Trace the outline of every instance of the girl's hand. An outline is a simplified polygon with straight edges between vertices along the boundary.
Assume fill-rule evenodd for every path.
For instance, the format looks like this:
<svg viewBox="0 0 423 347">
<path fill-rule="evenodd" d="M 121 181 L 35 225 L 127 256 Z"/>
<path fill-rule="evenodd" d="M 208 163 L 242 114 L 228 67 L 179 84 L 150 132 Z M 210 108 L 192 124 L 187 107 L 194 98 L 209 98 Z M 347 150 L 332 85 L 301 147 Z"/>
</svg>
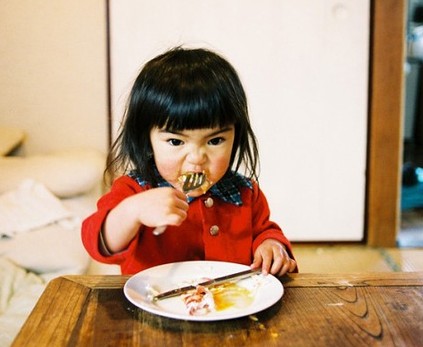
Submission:
<svg viewBox="0 0 423 347">
<path fill-rule="evenodd" d="M 148 190 L 129 197 L 125 199 L 113 209 L 109 213 L 103 225 L 103 235 L 106 246 L 109 252 L 115 253 L 123 250 L 138 232 L 140 225 L 145 225 L 150 227 L 154 227 L 168 225 L 179 225 L 186 219 L 189 206 L 186 200 L 186 195 L 176 189 L 168 187 L 161 187 Z"/>
<path fill-rule="evenodd" d="M 176 189 L 168 187 L 162 187 L 148 190 L 133 196 L 131 204 L 136 211 L 135 212 L 139 223 L 150 227 L 154 227 L 166 225 L 179 225 L 186 219 L 189 206 L 186 200 L 186 195 Z"/>
<path fill-rule="evenodd" d="M 288 272 L 292 272 L 296 269 L 297 265 L 295 260 L 290 258 L 283 244 L 276 240 L 272 239 L 267 239 L 256 249 L 253 262 L 251 265 L 252 268 L 257 268 L 261 267 L 264 274 L 270 273 L 276 276 L 281 276 Z"/>
</svg>

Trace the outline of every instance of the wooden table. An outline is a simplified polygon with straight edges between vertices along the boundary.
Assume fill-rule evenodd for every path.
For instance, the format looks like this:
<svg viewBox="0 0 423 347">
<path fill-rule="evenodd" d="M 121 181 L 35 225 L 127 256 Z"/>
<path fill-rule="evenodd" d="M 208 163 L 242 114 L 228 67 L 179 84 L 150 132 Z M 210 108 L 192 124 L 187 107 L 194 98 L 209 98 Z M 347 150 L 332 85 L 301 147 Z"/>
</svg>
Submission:
<svg viewBox="0 0 423 347">
<path fill-rule="evenodd" d="M 122 288 L 128 277 L 122 276 L 64 276 L 51 281 L 15 340 L 12 346 L 206 346 L 397 346 L 423 346 L 423 272 L 407 273 L 316 274 L 292 274 L 282 279 L 285 289 L 284 297 L 273 306 L 253 316 L 224 321 L 208 322 L 196 322 L 182 321 L 153 315 L 134 306 L 125 298 Z"/>
</svg>

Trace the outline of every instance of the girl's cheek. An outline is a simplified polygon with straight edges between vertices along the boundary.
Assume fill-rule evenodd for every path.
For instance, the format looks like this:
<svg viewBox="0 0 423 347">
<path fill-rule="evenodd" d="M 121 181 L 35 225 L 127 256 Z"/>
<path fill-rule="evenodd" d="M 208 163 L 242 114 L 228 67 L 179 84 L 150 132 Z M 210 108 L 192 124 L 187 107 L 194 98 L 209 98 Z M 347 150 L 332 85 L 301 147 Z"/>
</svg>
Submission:
<svg viewBox="0 0 423 347">
<path fill-rule="evenodd" d="M 161 176 L 172 185 L 175 185 L 178 181 L 177 174 L 178 176 L 179 169 L 178 165 L 175 164 L 169 161 L 156 161 L 156 166 Z"/>
<path fill-rule="evenodd" d="M 226 172 L 229 166 L 230 158 L 224 157 L 220 158 L 216 158 L 211 167 L 210 170 L 211 179 L 214 183 L 221 179 Z"/>
</svg>

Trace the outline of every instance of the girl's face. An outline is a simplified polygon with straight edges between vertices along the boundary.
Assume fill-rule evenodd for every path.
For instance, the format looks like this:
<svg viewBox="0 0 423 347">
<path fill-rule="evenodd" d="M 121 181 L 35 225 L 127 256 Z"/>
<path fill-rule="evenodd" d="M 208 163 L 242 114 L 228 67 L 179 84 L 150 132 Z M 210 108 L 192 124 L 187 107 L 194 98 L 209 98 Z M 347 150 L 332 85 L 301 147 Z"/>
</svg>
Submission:
<svg viewBox="0 0 423 347">
<path fill-rule="evenodd" d="M 161 176 L 174 187 L 181 190 L 182 185 L 178 179 L 180 175 L 189 171 L 198 172 L 205 172 L 208 180 L 213 184 L 219 181 L 224 175 L 229 167 L 235 133 L 234 125 L 222 128 L 213 128 L 189 130 L 184 130 L 180 132 L 170 132 L 163 129 L 153 128 L 150 133 L 150 138 L 156 166 Z M 202 195 L 204 193 L 201 189 L 197 189 L 188 195 L 195 197 Z"/>
</svg>

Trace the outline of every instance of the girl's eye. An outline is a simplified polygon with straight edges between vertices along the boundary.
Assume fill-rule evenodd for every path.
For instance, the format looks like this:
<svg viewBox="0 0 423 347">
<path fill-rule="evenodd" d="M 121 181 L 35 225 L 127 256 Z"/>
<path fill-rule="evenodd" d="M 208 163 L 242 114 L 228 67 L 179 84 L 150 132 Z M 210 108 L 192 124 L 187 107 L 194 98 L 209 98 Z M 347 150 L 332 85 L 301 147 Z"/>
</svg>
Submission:
<svg viewBox="0 0 423 347">
<path fill-rule="evenodd" d="M 226 140 L 222 137 L 217 137 L 215 138 L 214 138 L 208 141 L 208 142 L 210 145 L 214 145 L 215 146 L 220 144 Z"/>
<path fill-rule="evenodd" d="M 170 139 L 167 141 L 170 145 L 175 146 L 179 146 L 183 144 L 183 141 L 178 139 Z"/>
</svg>

